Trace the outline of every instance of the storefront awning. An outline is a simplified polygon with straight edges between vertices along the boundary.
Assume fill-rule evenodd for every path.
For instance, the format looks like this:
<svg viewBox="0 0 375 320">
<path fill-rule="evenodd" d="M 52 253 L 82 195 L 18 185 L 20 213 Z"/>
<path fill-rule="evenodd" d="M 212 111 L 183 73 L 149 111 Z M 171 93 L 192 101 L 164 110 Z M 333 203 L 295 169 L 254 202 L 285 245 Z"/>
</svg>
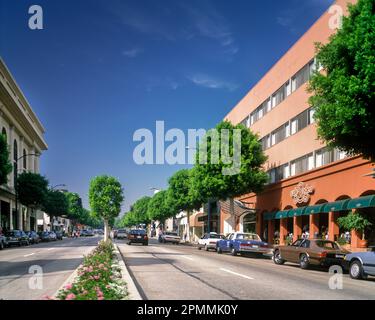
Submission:
<svg viewBox="0 0 375 320">
<path fill-rule="evenodd" d="M 263 216 L 264 220 L 266 221 L 270 220 L 274 220 L 275 218 L 276 213 L 274 212 L 268 212 L 270 213 L 265 213 Z"/>
<path fill-rule="evenodd" d="M 288 216 L 288 214 L 290 210 L 286 210 L 284 211 L 278 211 L 275 215 L 275 219 L 280 219 L 289 217 Z"/>
<path fill-rule="evenodd" d="M 299 207 L 301 208 L 297 208 L 291 209 L 288 213 L 288 217 L 300 216 L 303 215 L 304 211 L 306 207 Z"/>
<path fill-rule="evenodd" d="M 366 196 L 353 199 L 348 202 L 347 209 L 353 209 L 364 208 L 375 207 L 375 195 L 369 195 L 371 196 Z"/>
<path fill-rule="evenodd" d="M 324 205 L 323 210 L 322 212 L 327 213 L 332 212 L 343 211 L 349 209 L 347 208 L 348 202 L 351 200 L 347 199 L 345 200 L 344 200 L 333 202 L 328 203 Z"/>
<path fill-rule="evenodd" d="M 326 204 L 319 204 L 321 205 L 308 206 L 304 211 L 303 215 L 310 215 L 319 213 L 323 212 L 323 209 Z"/>
</svg>

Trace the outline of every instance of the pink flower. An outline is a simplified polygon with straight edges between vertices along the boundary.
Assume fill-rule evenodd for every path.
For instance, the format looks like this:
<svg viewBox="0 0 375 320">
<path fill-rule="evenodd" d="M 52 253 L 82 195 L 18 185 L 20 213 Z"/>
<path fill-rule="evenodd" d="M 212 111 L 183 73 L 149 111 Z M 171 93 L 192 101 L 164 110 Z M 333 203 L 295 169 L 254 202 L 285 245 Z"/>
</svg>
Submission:
<svg viewBox="0 0 375 320">
<path fill-rule="evenodd" d="M 99 296 L 98 299 L 99 300 L 104 300 L 104 297 L 103 296 Z"/>
<path fill-rule="evenodd" d="M 67 295 L 65 299 L 66 300 L 72 300 L 76 298 L 75 294 L 71 293 Z"/>
<path fill-rule="evenodd" d="M 98 290 L 97 293 L 98 297 L 103 296 L 104 295 L 102 291 L 100 290 Z"/>
<path fill-rule="evenodd" d="M 96 275 L 92 277 L 96 280 L 99 280 L 100 279 L 100 275 Z"/>
<path fill-rule="evenodd" d="M 106 285 L 106 288 L 109 289 L 112 287 L 110 285 Z"/>
<path fill-rule="evenodd" d="M 65 287 L 66 290 L 68 290 L 72 289 L 72 284 L 67 284 Z"/>
</svg>

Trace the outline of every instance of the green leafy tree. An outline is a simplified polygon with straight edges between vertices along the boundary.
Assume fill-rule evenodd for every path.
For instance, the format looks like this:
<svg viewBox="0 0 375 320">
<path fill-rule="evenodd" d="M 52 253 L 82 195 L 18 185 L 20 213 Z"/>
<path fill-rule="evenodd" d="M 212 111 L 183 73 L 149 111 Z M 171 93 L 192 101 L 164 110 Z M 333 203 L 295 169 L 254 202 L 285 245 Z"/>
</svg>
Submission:
<svg viewBox="0 0 375 320">
<path fill-rule="evenodd" d="M 114 223 L 114 219 L 118 216 L 121 210 L 121 205 L 124 199 L 122 186 L 120 182 L 116 178 L 105 175 L 99 176 L 91 180 L 90 184 L 89 193 L 89 199 L 90 205 L 93 215 L 99 218 L 103 219 L 104 223 L 105 232 L 104 236 L 104 240 L 107 241 L 109 233 L 109 224 L 110 222 Z"/>
<path fill-rule="evenodd" d="M 148 211 L 148 207 L 151 200 L 151 197 L 144 196 L 146 197 L 143 197 L 138 200 L 133 204 L 131 212 L 134 217 L 135 223 L 136 224 L 146 224 L 150 221 L 149 217 L 147 213 Z"/>
<path fill-rule="evenodd" d="M 199 146 L 196 159 L 196 163 L 192 173 L 192 184 L 191 191 L 195 200 L 201 200 L 201 203 L 208 202 L 212 199 L 223 200 L 230 199 L 230 208 L 232 215 L 234 212 L 234 197 L 253 192 L 257 193 L 262 191 L 265 184 L 268 180 L 268 176 L 262 168 L 267 158 L 264 154 L 258 136 L 241 124 L 235 126 L 227 121 L 223 121 L 216 126 L 216 132 L 219 132 L 217 140 L 209 138 L 210 130 Z M 229 170 L 234 165 L 231 163 L 223 163 L 226 155 L 222 153 L 222 139 L 221 134 L 222 130 L 228 130 L 229 134 L 229 154 L 232 158 L 237 151 L 240 165 L 238 172 L 234 174 L 223 174 L 225 169 Z M 240 152 L 234 146 L 234 141 L 235 129 L 239 130 L 241 139 L 240 142 Z M 212 157 L 211 151 L 215 148 L 216 143 L 219 147 L 219 162 L 211 161 Z M 200 163 L 200 153 L 205 151 L 207 148 L 207 163 Z"/>
<path fill-rule="evenodd" d="M 169 185 L 168 192 L 169 202 L 174 212 L 187 211 L 187 240 L 190 241 L 190 228 L 189 224 L 190 216 L 190 212 L 195 209 L 199 209 L 202 203 L 200 197 L 193 197 L 198 194 L 192 190 L 192 178 L 193 170 L 185 169 L 176 172 L 168 181 Z"/>
<path fill-rule="evenodd" d="M 68 216 L 74 223 L 79 222 L 83 214 L 83 210 L 82 201 L 81 197 L 76 193 L 70 192 L 66 192 L 68 193 L 65 193 L 69 205 L 68 210 Z"/>
<path fill-rule="evenodd" d="M 12 171 L 12 166 L 9 160 L 9 152 L 7 143 L 6 139 L 6 135 L 0 134 L 0 185 L 6 184 L 8 180 L 7 178 L 8 174 Z"/>
<path fill-rule="evenodd" d="M 362 238 L 364 241 L 365 235 L 365 230 L 371 226 L 372 226 L 372 223 L 367 219 L 359 212 L 355 213 L 351 212 L 348 215 L 338 218 L 338 223 L 341 228 L 343 228 L 348 231 L 355 230 L 362 233 Z"/>
<path fill-rule="evenodd" d="M 48 180 L 44 177 L 39 174 L 29 172 L 25 172 L 18 175 L 16 189 L 18 198 L 20 202 L 24 205 L 28 207 L 41 208 L 45 203 L 48 192 Z"/>
<path fill-rule="evenodd" d="M 64 192 L 62 192 L 58 190 L 52 190 L 52 189 L 47 191 L 43 206 L 44 211 L 50 216 L 50 218 L 58 216 L 68 215 L 69 213 L 69 202 Z M 52 225 L 52 229 L 53 231 L 53 227 Z"/>
<path fill-rule="evenodd" d="M 172 217 L 177 213 L 174 209 L 170 201 L 170 199 L 168 195 L 168 191 L 164 190 L 162 190 L 155 194 L 154 195 L 149 202 L 148 206 L 148 210 L 147 213 L 150 220 L 157 220 L 162 222 L 166 219 Z"/>
<path fill-rule="evenodd" d="M 317 43 L 317 62 L 323 68 L 324 72 L 317 72 L 311 79 L 309 88 L 313 95 L 308 101 L 315 109 L 315 117 L 318 127 L 318 136 L 330 146 L 338 148 L 352 154 L 361 154 L 366 158 L 375 159 L 375 115 L 374 111 L 375 97 L 375 0 L 359 0 L 357 4 L 349 6 L 349 17 L 343 17 L 342 28 L 335 34 L 331 36 L 329 43 L 323 45 Z"/>
</svg>

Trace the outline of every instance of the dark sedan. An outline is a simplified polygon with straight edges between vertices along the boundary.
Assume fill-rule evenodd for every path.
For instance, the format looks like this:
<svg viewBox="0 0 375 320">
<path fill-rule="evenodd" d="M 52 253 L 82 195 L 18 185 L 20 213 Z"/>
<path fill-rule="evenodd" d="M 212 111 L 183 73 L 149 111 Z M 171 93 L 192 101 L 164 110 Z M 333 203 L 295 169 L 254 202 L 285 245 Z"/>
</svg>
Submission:
<svg viewBox="0 0 375 320">
<path fill-rule="evenodd" d="M 41 241 L 46 242 L 52 241 L 53 240 L 51 236 L 50 232 L 46 231 L 42 232 L 39 233 L 39 234 Z"/>
<path fill-rule="evenodd" d="M 128 245 L 130 245 L 133 243 L 140 243 L 143 245 L 147 246 L 148 244 L 148 239 L 146 231 L 142 229 L 135 229 L 130 231 L 128 235 Z"/>
<path fill-rule="evenodd" d="M 274 259 L 275 264 L 281 265 L 288 261 L 290 262 L 299 264 L 302 269 L 306 269 L 312 265 L 328 266 L 335 265 L 342 265 L 344 259 L 346 254 L 351 253 L 348 251 L 343 249 L 336 243 L 332 241 L 319 239 L 299 239 L 289 246 L 277 246 L 274 250 L 273 261 Z"/>
<path fill-rule="evenodd" d="M 5 236 L 7 240 L 7 242 L 9 246 L 14 245 L 19 245 L 17 246 L 25 245 L 29 245 L 29 239 L 27 235 L 23 231 L 19 230 L 12 230 L 5 233 Z"/>
</svg>

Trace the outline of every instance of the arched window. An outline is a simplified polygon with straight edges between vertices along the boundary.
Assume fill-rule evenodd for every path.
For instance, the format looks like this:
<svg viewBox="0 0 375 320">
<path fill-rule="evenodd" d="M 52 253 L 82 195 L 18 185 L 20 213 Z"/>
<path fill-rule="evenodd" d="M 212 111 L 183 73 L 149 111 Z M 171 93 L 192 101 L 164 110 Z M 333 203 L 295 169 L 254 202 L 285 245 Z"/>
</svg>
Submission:
<svg viewBox="0 0 375 320">
<path fill-rule="evenodd" d="M 256 215 L 253 213 L 248 213 L 247 215 L 243 217 L 243 231 L 246 232 L 255 233 L 256 231 Z"/>
<path fill-rule="evenodd" d="M 27 150 L 23 149 L 23 168 L 25 172 L 27 169 L 27 162 L 26 151 Z"/>
</svg>

